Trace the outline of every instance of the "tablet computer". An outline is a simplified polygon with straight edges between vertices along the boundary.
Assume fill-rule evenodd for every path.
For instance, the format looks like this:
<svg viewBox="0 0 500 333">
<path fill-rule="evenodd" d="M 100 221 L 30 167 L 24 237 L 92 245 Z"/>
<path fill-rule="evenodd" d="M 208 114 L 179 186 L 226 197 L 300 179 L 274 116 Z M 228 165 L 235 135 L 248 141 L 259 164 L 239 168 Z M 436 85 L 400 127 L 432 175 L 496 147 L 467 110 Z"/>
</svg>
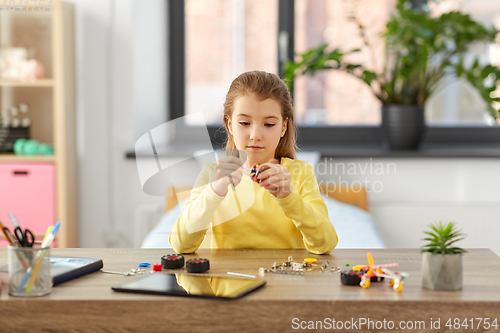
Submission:
<svg viewBox="0 0 500 333">
<path fill-rule="evenodd" d="M 214 298 L 233 299 L 241 297 L 265 285 L 265 280 L 230 277 L 213 277 L 195 276 L 184 274 L 169 274 L 158 272 L 145 275 L 117 286 L 112 287 L 113 290 L 120 292 L 155 294 L 173 296 Z"/>
</svg>

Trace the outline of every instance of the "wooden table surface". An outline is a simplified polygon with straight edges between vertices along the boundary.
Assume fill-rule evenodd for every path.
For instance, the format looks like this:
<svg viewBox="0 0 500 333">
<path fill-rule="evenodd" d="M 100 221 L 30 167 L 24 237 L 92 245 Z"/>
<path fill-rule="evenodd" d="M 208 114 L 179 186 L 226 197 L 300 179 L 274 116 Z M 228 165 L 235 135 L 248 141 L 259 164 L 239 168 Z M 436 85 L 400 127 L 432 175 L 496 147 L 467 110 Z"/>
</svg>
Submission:
<svg viewBox="0 0 500 333">
<path fill-rule="evenodd" d="M 368 291 L 356 286 L 342 286 L 338 273 L 305 272 L 304 276 L 282 275 L 267 273 L 262 277 L 268 283 L 263 287 L 238 300 L 219 300 L 112 292 L 111 287 L 136 278 L 97 272 L 54 287 L 50 295 L 36 298 L 9 297 L 7 284 L 2 287 L 0 307 L 0 331 L 27 332 L 35 326 L 40 330 L 68 332 L 153 332 L 208 331 L 219 332 L 248 331 L 263 332 L 294 331 L 302 324 L 302 328 L 321 325 L 327 328 L 331 320 L 353 323 L 357 321 L 354 331 L 376 331 L 367 326 L 370 319 L 374 324 L 393 321 L 396 327 L 404 320 L 420 327 L 408 331 L 419 332 L 471 331 L 471 326 L 445 327 L 446 321 L 459 318 L 460 322 L 474 318 L 489 318 L 489 324 L 500 315 L 500 258 L 488 249 L 470 249 L 463 259 L 463 290 L 453 292 L 438 292 L 421 288 L 421 255 L 418 249 L 371 249 L 376 264 L 398 262 L 398 271 L 410 273 L 402 293 L 396 293 L 385 283 L 372 283 Z M 226 275 L 229 271 L 259 276 L 258 268 L 286 262 L 289 255 L 297 262 L 309 257 L 317 258 L 319 263 L 329 259 L 330 264 L 344 268 L 346 263 L 353 265 L 366 263 L 366 249 L 334 250 L 331 255 L 313 255 L 305 250 L 222 250 L 200 249 L 196 254 L 186 255 L 186 259 L 197 257 L 209 258 L 211 266 L 210 275 Z M 167 249 L 52 249 L 52 255 L 103 258 L 104 269 L 125 272 L 143 262 L 159 263 L 161 256 L 172 251 Z M 496 331 L 494 326 L 488 329 L 476 319 L 474 331 Z M 0 249 L 0 265 L 7 265 L 7 249 Z M 436 329 L 436 320 L 440 321 L 440 330 Z M 361 326 L 361 318 L 365 318 L 365 326 Z M 435 326 L 431 330 L 431 320 Z"/>
</svg>

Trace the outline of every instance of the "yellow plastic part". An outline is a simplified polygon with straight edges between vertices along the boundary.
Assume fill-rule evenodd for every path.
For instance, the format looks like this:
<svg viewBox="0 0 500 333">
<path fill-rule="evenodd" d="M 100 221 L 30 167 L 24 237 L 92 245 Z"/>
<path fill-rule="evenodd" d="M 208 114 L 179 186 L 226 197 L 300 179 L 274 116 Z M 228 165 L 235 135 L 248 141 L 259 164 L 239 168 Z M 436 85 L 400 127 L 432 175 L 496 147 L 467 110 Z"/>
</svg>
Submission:
<svg viewBox="0 0 500 333">
<path fill-rule="evenodd" d="M 370 286 L 370 279 L 369 277 L 365 279 L 363 277 L 360 284 L 360 286 L 364 289 L 368 289 Z"/>
<path fill-rule="evenodd" d="M 392 287 L 393 286 L 395 282 L 394 283 L 394 279 L 391 279 L 389 282 L 389 286 Z"/>
<path fill-rule="evenodd" d="M 369 264 L 369 266 L 374 266 L 374 263 L 373 258 L 370 252 L 367 252 L 367 256 Z"/>
<path fill-rule="evenodd" d="M 394 290 L 399 293 L 400 292 L 403 290 L 403 285 L 404 287 L 403 283 L 400 283 Z"/>
<path fill-rule="evenodd" d="M 313 263 L 317 261 L 317 259 L 315 258 L 305 258 L 304 261 L 312 264 Z"/>
</svg>

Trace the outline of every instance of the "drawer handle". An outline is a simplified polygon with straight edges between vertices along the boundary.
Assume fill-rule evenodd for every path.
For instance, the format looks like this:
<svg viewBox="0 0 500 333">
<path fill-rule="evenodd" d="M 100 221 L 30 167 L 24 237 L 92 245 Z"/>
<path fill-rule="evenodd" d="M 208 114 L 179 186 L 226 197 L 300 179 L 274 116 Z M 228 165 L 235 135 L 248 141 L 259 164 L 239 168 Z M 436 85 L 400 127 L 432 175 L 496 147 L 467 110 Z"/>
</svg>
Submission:
<svg viewBox="0 0 500 333">
<path fill-rule="evenodd" d="M 13 174 L 16 175 L 27 175 L 30 173 L 27 171 L 13 171 Z"/>
</svg>

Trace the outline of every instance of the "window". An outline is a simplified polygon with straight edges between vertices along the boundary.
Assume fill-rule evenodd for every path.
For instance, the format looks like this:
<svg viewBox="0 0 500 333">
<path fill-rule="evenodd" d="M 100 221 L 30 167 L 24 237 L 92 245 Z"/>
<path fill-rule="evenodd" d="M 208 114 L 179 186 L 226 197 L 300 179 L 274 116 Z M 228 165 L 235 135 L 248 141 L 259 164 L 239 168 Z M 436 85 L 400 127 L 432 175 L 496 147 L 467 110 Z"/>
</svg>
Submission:
<svg viewBox="0 0 500 333">
<path fill-rule="evenodd" d="M 467 82 L 463 79 L 458 80 L 453 77 L 445 78 L 445 86 L 433 95 L 426 104 L 426 112 L 427 122 L 432 125 L 452 125 L 467 124 L 488 126 L 494 124 L 494 120 L 487 113 L 485 104 L 478 92 Z M 452 0 L 439 3 L 429 2 L 431 12 L 437 15 L 454 10 L 469 14 L 474 20 L 486 26 L 495 25 L 496 29 L 500 29 L 500 3 L 496 0 L 481 0 L 480 2 L 472 0 Z M 468 61 L 470 65 L 475 57 L 479 58 L 482 63 L 490 63 L 497 66 L 500 65 L 500 56 L 498 44 L 489 44 L 483 43 L 477 45 L 469 51 Z"/>
<path fill-rule="evenodd" d="M 331 49 L 338 48 L 342 50 L 349 50 L 363 47 L 363 42 L 357 24 L 350 17 L 355 15 L 366 28 L 367 36 L 375 46 L 375 58 L 366 50 L 351 59 L 372 69 L 382 70 L 381 60 L 384 54 L 384 45 L 380 36 L 389 17 L 389 11 L 394 2 L 388 0 L 364 1 L 322 0 L 318 1 L 302 0 L 295 0 L 295 49 L 296 53 L 302 53 L 323 43 L 327 43 Z M 301 76 L 295 81 L 294 90 L 295 109 L 299 125 L 368 125 L 377 126 L 381 123 L 380 103 L 367 85 L 350 74 L 334 71 L 324 71 L 312 76 Z"/>
<path fill-rule="evenodd" d="M 254 69 L 259 69 L 270 72 L 277 73 L 277 48 L 276 37 L 278 33 L 278 0 L 254 0 L 250 1 L 240 0 L 185 0 L 186 84 L 185 114 L 191 114 L 197 112 L 204 112 L 206 125 L 222 125 L 222 108 L 228 88 L 233 79 L 243 72 Z M 191 123 L 188 125 L 199 125 L 199 123 Z"/>
<path fill-rule="evenodd" d="M 170 67 L 170 119 L 203 110 L 211 138 L 220 145 L 223 141 L 221 132 L 216 130 L 221 126 L 224 98 L 230 83 L 237 75 L 246 70 L 257 69 L 278 73 L 282 63 L 296 52 L 302 52 L 323 42 L 346 49 L 354 47 L 361 42 L 356 24 L 347 19 L 348 15 L 355 13 L 367 28 L 367 36 L 373 41 L 376 57 L 381 61 L 385 47 L 378 37 L 383 30 L 394 5 L 392 0 L 371 1 L 367 0 L 195 0 L 170 0 L 169 5 Z M 380 127 L 380 104 L 363 82 L 344 74 L 331 71 L 321 73 L 313 77 L 300 77 L 294 84 L 294 101 L 296 110 L 297 124 L 300 128 L 299 142 L 305 146 L 317 145 L 342 146 L 368 145 L 380 147 L 382 142 Z M 448 88 L 432 97 L 426 105 L 428 127 L 426 143 L 447 145 L 461 143 L 483 144 L 500 142 L 498 127 L 490 126 L 492 122 L 472 89 L 463 83 L 450 80 Z M 482 6 L 471 5 L 475 0 L 449 0 L 456 6 L 462 6 L 464 12 L 471 11 L 471 15 L 484 23 L 496 22 L 500 28 L 500 7 L 495 0 L 482 0 Z M 497 49 L 487 45 L 474 49 L 495 64 L 499 62 Z M 372 68 L 383 66 L 363 52 L 357 55 L 359 61 L 372 62 Z M 188 129 L 198 124 L 194 121 L 186 124 Z M 431 9 L 437 12 L 446 8 L 436 6 Z"/>
</svg>

